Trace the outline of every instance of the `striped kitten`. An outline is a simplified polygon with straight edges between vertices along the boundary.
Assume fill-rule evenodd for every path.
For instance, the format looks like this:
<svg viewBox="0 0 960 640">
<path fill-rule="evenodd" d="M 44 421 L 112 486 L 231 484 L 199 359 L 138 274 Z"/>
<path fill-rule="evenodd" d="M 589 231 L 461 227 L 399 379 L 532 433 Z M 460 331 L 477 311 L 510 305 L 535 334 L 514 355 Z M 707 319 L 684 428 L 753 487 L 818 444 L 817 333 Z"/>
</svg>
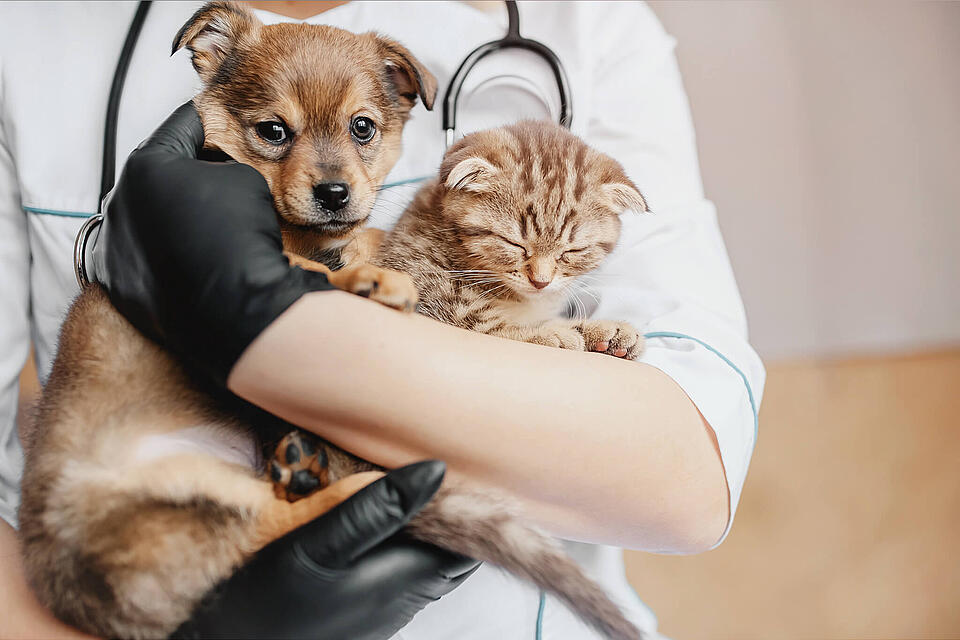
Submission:
<svg viewBox="0 0 960 640">
<path fill-rule="evenodd" d="M 446 153 L 437 179 L 422 188 L 387 238 L 372 263 L 411 274 L 420 294 L 419 312 L 458 327 L 522 341 L 582 351 L 600 352 L 632 360 L 642 351 L 643 341 L 637 330 L 628 323 L 604 320 L 574 320 L 562 318 L 569 291 L 576 278 L 594 270 L 613 249 L 619 237 L 619 214 L 627 209 L 648 212 L 646 201 L 615 160 L 587 146 L 583 141 L 557 125 L 531 121 L 468 135 Z"/>
</svg>

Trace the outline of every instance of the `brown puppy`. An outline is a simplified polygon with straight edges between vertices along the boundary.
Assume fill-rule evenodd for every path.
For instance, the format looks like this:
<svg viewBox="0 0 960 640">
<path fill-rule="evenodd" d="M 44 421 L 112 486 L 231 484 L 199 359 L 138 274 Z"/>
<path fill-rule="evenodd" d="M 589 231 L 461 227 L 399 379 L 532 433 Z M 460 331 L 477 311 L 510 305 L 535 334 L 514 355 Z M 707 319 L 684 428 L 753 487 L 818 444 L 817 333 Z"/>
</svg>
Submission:
<svg viewBox="0 0 960 640">
<path fill-rule="evenodd" d="M 372 33 L 357 35 L 332 27 L 297 24 L 264 25 L 244 6 L 216 1 L 204 6 L 185 24 L 174 40 L 173 52 L 186 46 L 205 89 L 193 100 L 203 120 L 207 146 L 217 148 L 238 161 L 253 166 L 266 178 L 281 218 L 285 249 L 293 264 L 326 272 L 334 285 L 398 308 L 411 308 L 417 295 L 407 277 L 358 263 L 332 273 L 328 267 L 340 266 L 342 252 L 352 240 L 348 255 L 367 255 L 366 241 L 379 235 L 357 236 L 375 201 L 380 185 L 400 155 L 402 129 L 419 97 L 430 110 L 437 91 L 436 79 L 399 43 Z"/>
<path fill-rule="evenodd" d="M 270 427 L 270 417 L 251 413 L 232 398 L 215 398 L 197 386 L 172 356 L 136 331 L 111 305 L 101 288 L 90 287 L 77 298 L 61 330 L 59 351 L 41 400 L 34 432 L 28 437 L 20 514 L 21 534 L 28 577 L 39 598 L 62 620 L 98 636 L 133 638 L 166 637 L 187 617 L 204 594 L 262 546 L 321 514 L 382 474 L 362 472 L 293 504 L 275 498 L 271 483 L 263 477 L 262 455 L 248 425 L 255 421 L 261 434 Z M 285 24 L 262 26 L 249 11 L 227 3 L 212 3 L 199 10 L 178 34 L 173 49 L 188 47 L 206 87 L 197 99 L 209 144 L 258 169 L 267 178 L 281 215 L 287 251 L 335 263 L 369 213 L 376 191 L 398 156 L 401 132 L 418 95 L 429 108 L 435 98 L 436 81 L 404 47 L 374 34 L 355 35 L 332 27 Z M 376 267 L 348 267 L 330 274 L 334 284 L 402 309 L 413 305 L 417 294 L 408 276 Z M 296 258 L 309 267 L 330 271 L 326 266 Z M 278 436 L 292 427 L 279 424 Z"/>
</svg>

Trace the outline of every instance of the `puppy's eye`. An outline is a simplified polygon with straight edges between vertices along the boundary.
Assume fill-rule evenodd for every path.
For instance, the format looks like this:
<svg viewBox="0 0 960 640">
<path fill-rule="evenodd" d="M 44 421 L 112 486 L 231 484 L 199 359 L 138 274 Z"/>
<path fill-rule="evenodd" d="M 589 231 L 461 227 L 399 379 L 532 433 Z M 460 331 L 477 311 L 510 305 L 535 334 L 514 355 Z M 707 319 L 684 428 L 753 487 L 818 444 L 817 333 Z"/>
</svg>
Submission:
<svg viewBox="0 0 960 640">
<path fill-rule="evenodd" d="M 284 124 L 278 121 L 266 121 L 256 124 L 256 130 L 259 136 L 266 141 L 272 144 L 279 145 L 285 142 L 290 136 L 290 132 Z"/>
<path fill-rule="evenodd" d="M 359 142 L 363 144 L 370 142 L 374 136 L 376 131 L 376 126 L 370 118 L 361 116 L 353 119 L 350 129 L 353 137 Z"/>
</svg>

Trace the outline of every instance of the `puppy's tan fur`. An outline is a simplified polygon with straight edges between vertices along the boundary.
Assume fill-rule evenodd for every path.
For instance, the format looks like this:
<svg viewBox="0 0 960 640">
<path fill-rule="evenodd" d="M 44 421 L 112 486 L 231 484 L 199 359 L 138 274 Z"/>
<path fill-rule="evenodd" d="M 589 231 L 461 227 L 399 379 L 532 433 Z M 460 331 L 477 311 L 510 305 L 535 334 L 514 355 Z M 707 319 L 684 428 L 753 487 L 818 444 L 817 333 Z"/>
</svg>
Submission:
<svg viewBox="0 0 960 640">
<path fill-rule="evenodd" d="M 259 433 L 289 429 L 231 397 L 213 394 L 196 382 L 168 352 L 145 338 L 116 311 L 100 287 L 90 287 L 75 301 L 61 329 L 60 347 L 28 441 L 20 511 L 21 535 L 28 578 L 41 601 L 65 622 L 102 637 L 165 638 L 185 619 L 204 594 L 266 543 L 311 520 L 383 474 L 377 471 L 355 474 L 296 503 L 276 500 L 271 483 L 263 478 L 250 427 L 256 421 Z M 428 107 L 435 97 L 436 81 L 404 47 L 374 34 L 356 35 L 330 27 L 283 24 L 263 27 L 248 10 L 228 3 L 210 3 L 197 12 L 178 35 L 174 48 L 189 47 L 205 87 L 196 102 L 204 122 L 207 144 L 255 167 L 266 177 L 282 217 L 285 247 L 298 265 L 329 272 L 332 283 L 350 291 L 371 290 L 370 297 L 399 308 L 412 306 L 417 295 L 408 276 L 364 264 L 333 272 L 310 258 L 336 261 L 366 219 L 377 189 L 399 155 L 401 130 L 419 94 Z M 350 226 L 331 230 L 310 196 L 313 184 L 327 179 L 351 184 Z M 188 445 L 172 453 L 152 454 L 155 443 L 199 431 L 207 438 L 252 444 L 245 461 Z M 280 117 L 296 132 L 288 149 L 269 148 L 254 136 L 257 122 Z M 377 124 L 377 138 L 362 146 L 349 136 L 350 116 L 368 113 Z M 357 257 L 369 252 L 361 242 L 348 248 Z"/>
</svg>

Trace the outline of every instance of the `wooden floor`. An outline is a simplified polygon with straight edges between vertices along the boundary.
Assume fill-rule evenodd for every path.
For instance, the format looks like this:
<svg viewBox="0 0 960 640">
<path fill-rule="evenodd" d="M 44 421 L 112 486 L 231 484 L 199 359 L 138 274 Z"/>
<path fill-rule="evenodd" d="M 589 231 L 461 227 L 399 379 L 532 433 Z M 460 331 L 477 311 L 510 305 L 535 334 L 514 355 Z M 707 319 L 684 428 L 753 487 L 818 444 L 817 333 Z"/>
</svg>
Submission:
<svg viewBox="0 0 960 640">
<path fill-rule="evenodd" d="M 733 530 L 725 543 L 714 551 L 694 557 L 659 556 L 634 552 L 627 553 L 628 573 L 639 594 L 657 613 L 662 632 L 675 639 L 960 638 L 960 410 L 960 355 L 959 351 L 914 357 L 770 366 L 761 415 L 759 440 Z M 28 369 L 22 378 L 24 399 L 36 391 L 35 374 Z"/>
<path fill-rule="evenodd" d="M 960 638 L 960 351 L 912 357 L 771 366 L 761 411 L 759 440 L 734 526 L 726 542 L 713 552 L 693 557 L 672 557 L 628 552 L 628 574 L 637 591 L 658 615 L 661 631 L 674 639 L 869 638 Z"/>
</svg>

